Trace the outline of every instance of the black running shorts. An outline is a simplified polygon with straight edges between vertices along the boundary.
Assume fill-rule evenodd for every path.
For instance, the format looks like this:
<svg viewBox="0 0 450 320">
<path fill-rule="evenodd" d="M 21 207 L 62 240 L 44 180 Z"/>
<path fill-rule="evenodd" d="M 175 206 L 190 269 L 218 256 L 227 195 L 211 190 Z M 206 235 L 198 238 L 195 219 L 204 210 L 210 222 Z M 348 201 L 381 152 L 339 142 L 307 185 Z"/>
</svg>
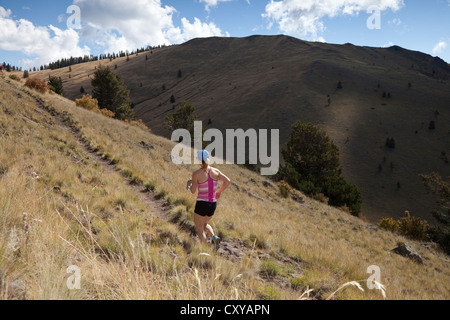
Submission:
<svg viewBox="0 0 450 320">
<path fill-rule="evenodd" d="M 207 217 L 205 216 L 211 217 L 213 216 L 217 207 L 217 203 L 215 202 L 197 201 L 195 208 L 195 213 L 203 217 Z"/>
</svg>

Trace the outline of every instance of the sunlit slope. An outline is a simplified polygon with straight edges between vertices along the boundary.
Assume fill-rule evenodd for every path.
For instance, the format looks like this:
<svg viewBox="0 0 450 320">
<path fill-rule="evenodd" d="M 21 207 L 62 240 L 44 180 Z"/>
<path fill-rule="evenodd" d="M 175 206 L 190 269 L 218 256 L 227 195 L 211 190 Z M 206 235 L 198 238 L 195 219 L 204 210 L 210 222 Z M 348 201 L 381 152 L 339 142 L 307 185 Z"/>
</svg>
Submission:
<svg viewBox="0 0 450 320">
<path fill-rule="evenodd" d="M 76 107 L 73 102 L 55 95 L 28 94 L 21 84 L 0 79 L 0 129 L 1 143 L 0 206 L 1 210 L 0 249 L 1 296 L 5 298 L 105 299 L 130 298 L 171 299 L 297 299 L 309 288 L 314 290 L 309 297 L 319 299 L 327 298 L 344 283 L 360 279 L 365 292 L 350 286 L 333 297 L 339 299 L 382 299 L 379 291 L 368 290 L 363 279 L 368 279 L 367 267 L 377 264 L 381 270 L 381 282 L 386 286 L 388 299 L 449 299 L 449 258 L 436 250 L 374 228 L 355 217 L 305 197 L 298 202 L 299 193 L 294 197 L 284 198 L 279 195 L 278 186 L 255 173 L 230 165 L 220 167 L 235 183 L 224 193 L 212 225 L 227 243 L 239 243 L 242 256 L 238 259 L 231 259 L 207 246 L 200 246 L 190 232 L 195 198 L 185 190 L 185 184 L 195 166 L 175 166 L 169 156 L 174 143 L 145 131 Z M 408 242 L 424 259 L 424 265 L 419 265 L 409 259 L 390 253 L 399 241 Z M 165 216 L 145 202 L 144 183 L 169 205 Z M 81 290 L 67 290 L 67 268 L 73 264 L 81 269 Z"/>
</svg>

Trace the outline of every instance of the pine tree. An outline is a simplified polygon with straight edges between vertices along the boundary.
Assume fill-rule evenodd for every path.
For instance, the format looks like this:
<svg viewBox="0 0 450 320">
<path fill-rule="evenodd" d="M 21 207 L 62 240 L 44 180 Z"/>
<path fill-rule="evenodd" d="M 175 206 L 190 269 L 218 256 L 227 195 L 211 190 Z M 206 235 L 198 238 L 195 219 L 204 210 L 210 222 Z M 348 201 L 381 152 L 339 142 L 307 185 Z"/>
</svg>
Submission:
<svg viewBox="0 0 450 320">
<path fill-rule="evenodd" d="M 99 109 L 107 109 L 111 111 L 115 114 L 115 118 L 122 120 L 134 120 L 134 115 L 131 106 L 130 93 L 124 84 L 123 81 L 119 75 L 113 73 L 109 67 L 100 65 L 97 69 L 91 82 L 93 89 L 93 98 L 97 99 L 99 104 Z"/>
<path fill-rule="evenodd" d="M 292 186 L 312 196 L 321 193 L 329 198 L 329 204 L 333 206 L 347 206 L 355 216 L 360 212 L 362 200 L 360 190 L 354 185 L 346 181 L 342 176 L 342 171 L 339 159 L 339 149 L 331 140 L 327 135 L 325 131 L 321 130 L 318 125 L 307 123 L 302 123 L 299 121 L 293 125 L 291 135 L 286 147 L 282 151 L 285 164 L 280 171 L 280 176 Z"/>
<path fill-rule="evenodd" d="M 50 90 L 60 95 L 63 95 L 64 93 L 63 89 L 63 85 L 62 81 L 60 77 L 59 78 L 54 76 L 49 76 L 48 86 Z"/>
<path fill-rule="evenodd" d="M 173 131 L 177 129 L 185 129 L 189 131 L 193 134 L 194 127 L 194 123 L 198 118 L 194 106 L 189 103 L 185 101 L 185 102 L 181 103 L 176 112 L 167 116 L 165 120 L 165 124 L 169 130 Z"/>
</svg>

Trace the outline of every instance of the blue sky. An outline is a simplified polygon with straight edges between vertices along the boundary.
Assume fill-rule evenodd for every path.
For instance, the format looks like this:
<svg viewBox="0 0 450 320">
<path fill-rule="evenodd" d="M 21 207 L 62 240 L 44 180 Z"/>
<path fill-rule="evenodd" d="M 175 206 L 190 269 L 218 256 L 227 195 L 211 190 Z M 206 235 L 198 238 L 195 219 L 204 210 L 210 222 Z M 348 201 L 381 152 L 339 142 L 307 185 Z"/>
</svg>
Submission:
<svg viewBox="0 0 450 320">
<path fill-rule="evenodd" d="M 358 45 L 380 47 L 396 45 L 438 56 L 450 63 L 450 0 L 241 0 L 33 0 L 0 0 L 0 61 L 27 68 L 51 62 L 59 58 L 134 49 L 150 45 L 182 43 L 196 37 L 220 36 L 243 37 L 255 34 L 271 35 L 284 34 L 310 41 L 321 41 L 338 44 L 351 43 Z M 80 19 L 74 19 L 72 12 L 67 14 L 67 8 L 75 4 L 80 10 Z M 368 19 L 377 24 L 375 28 L 368 28 Z M 75 24 L 67 25 L 69 17 Z"/>
</svg>

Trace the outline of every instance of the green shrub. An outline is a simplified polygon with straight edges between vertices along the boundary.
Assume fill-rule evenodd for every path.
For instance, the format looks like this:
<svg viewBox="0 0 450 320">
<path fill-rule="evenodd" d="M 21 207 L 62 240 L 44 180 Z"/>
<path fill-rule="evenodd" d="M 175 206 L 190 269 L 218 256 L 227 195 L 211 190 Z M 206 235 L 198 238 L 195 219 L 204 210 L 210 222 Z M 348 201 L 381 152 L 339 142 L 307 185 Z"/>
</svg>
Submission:
<svg viewBox="0 0 450 320">
<path fill-rule="evenodd" d="M 398 232 L 399 228 L 399 225 L 397 221 L 392 218 L 384 218 L 380 221 L 379 226 L 379 227 L 392 232 L 394 233 Z"/>
<path fill-rule="evenodd" d="M 280 272 L 278 265 L 277 266 L 276 262 L 270 260 L 266 260 L 262 262 L 260 266 L 260 271 L 261 275 L 268 277 L 276 277 Z"/>
<path fill-rule="evenodd" d="M 415 240 L 422 241 L 426 239 L 429 226 L 426 221 L 416 217 L 411 217 L 409 211 L 405 211 L 405 217 L 399 220 L 399 233 L 402 235 Z"/>
<path fill-rule="evenodd" d="M 284 198 L 288 198 L 291 192 L 291 188 L 288 183 L 284 182 L 286 181 L 281 181 L 278 186 L 279 188 L 280 195 Z"/>
<path fill-rule="evenodd" d="M 291 288 L 295 290 L 300 289 L 307 287 L 307 285 L 305 279 L 306 278 L 301 277 L 297 277 L 295 278 L 291 278 L 290 281 Z"/>
<path fill-rule="evenodd" d="M 9 78 L 15 81 L 20 81 L 20 78 L 18 76 L 11 74 L 13 75 L 9 75 Z"/>
<path fill-rule="evenodd" d="M 155 191 L 156 187 L 155 183 L 153 181 L 149 181 L 144 184 L 145 191 L 150 192 L 151 192 Z"/>
<path fill-rule="evenodd" d="M 450 182 L 449 178 L 446 180 L 436 173 L 425 175 L 420 175 L 425 186 L 428 192 L 434 196 L 439 208 L 431 213 L 438 223 L 438 226 L 429 228 L 429 236 L 431 240 L 436 242 L 444 249 L 446 253 L 450 255 Z"/>
<path fill-rule="evenodd" d="M 132 170 L 128 168 L 125 168 L 121 170 L 121 173 L 123 177 L 127 178 L 131 178 L 133 175 L 133 174 Z"/>
<path fill-rule="evenodd" d="M 132 175 L 130 182 L 130 184 L 135 185 L 139 185 L 143 184 L 143 180 L 138 176 L 136 175 Z"/>
</svg>

